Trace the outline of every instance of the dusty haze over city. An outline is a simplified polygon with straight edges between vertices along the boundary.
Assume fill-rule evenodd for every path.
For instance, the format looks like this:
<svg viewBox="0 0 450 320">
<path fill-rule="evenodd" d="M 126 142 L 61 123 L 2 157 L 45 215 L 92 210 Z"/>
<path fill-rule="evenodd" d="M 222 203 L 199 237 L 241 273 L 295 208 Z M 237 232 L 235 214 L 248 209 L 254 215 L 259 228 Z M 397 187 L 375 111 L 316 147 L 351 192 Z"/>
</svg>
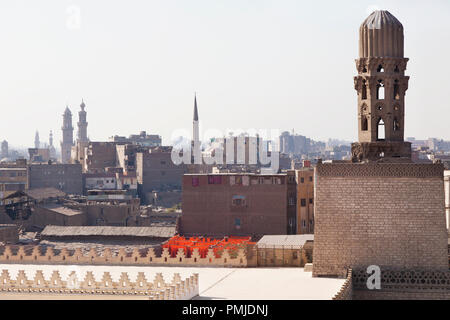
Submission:
<svg viewBox="0 0 450 320">
<path fill-rule="evenodd" d="M 0 140 L 7 139 L 12 146 L 32 147 L 36 129 L 40 132 L 41 142 L 47 142 L 49 130 L 53 130 L 57 148 L 61 139 L 62 115 L 67 103 L 71 109 L 76 124 L 81 98 L 85 99 L 89 125 L 89 138 L 94 141 L 104 140 L 115 134 L 127 136 L 142 130 L 163 136 L 163 144 L 170 144 L 173 130 L 182 129 L 191 132 L 194 91 L 198 96 L 200 122 L 203 129 L 252 128 L 291 130 L 317 140 L 335 138 L 356 141 L 356 93 L 353 88 L 353 77 L 357 74 L 354 61 L 358 56 L 358 29 L 362 21 L 375 9 L 390 10 L 405 26 L 405 56 L 411 58 L 406 74 L 412 77 L 406 97 L 405 135 L 420 138 L 436 137 L 450 139 L 446 120 L 450 97 L 446 75 L 450 70 L 446 60 L 450 53 L 450 44 L 444 36 L 450 31 L 450 4 L 447 0 L 419 1 L 402 0 L 390 1 L 326 1 L 306 4 L 299 1 L 238 0 L 216 1 L 199 0 L 145 1 L 69 1 L 45 0 L 32 2 L 20 0 L 0 2 L 1 52 L 0 101 L 3 113 L 0 119 Z M 419 12 L 423 21 L 416 21 Z"/>
</svg>

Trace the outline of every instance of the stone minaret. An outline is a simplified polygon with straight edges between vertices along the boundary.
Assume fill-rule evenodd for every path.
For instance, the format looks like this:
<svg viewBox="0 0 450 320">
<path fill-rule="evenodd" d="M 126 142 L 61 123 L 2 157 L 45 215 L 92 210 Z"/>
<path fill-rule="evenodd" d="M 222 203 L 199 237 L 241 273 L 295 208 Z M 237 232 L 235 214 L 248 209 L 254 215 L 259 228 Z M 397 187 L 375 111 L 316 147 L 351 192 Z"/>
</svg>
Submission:
<svg viewBox="0 0 450 320">
<path fill-rule="evenodd" d="M 66 107 L 66 109 L 63 115 L 63 125 L 62 127 L 63 139 L 61 143 L 61 159 L 62 163 L 70 163 L 71 155 L 71 149 L 74 143 L 73 142 L 73 129 L 74 131 L 72 124 L 72 114 L 68 107 Z"/>
<path fill-rule="evenodd" d="M 1 151 L 0 158 L 7 158 L 9 156 L 8 143 L 6 140 L 4 140 L 1 145 Z"/>
<path fill-rule="evenodd" d="M 40 148 L 40 142 L 39 133 L 40 132 L 36 131 L 34 143 L 36 149 Z"/>
<path fill-rule="evenodd" d="M 88 142 L 87 132 L 87 128 L 88 124 L 86 120 L 87 114 L 88 113 L 84 110 L 86 106 L 83 100 L 80 106 L 81 107 L 81 111 L 79 111 L 78 133 L 78 142 Z"/>
<path fill-rule="evenodd" d="M 55 148 L 53 144 L 53 135 L 52 131 L 50 131 L 49 138 L 49 147 L 50 157 L 51 159 L 55 159 L 56 157 L 56 152 Z"/>
<path fill-rule="evenodd" d="M 408 58 L 404 58 L 404 43 L 403 26 L 394 16 L 387 11 L 374 11 L 361 25 L 359 33 L 359 57 L 356 61 L 358 74 L 355 78 L 355 88 L 358 94 L 358 135 L 359 143 L 352 143 L 352 162 L 369 161 L 411 161 L 411 144 L 404 141 L 405 92 L 408 88 L 409 77 L 405 75 Z"/>
<path fill-rule="evenodd" d="M 199 121 L 197 103 L 196 96 L 195 94 L 194 105 L 193 128 L 193 139 L 192 144 L 193 148 L 192 155 L 193 153 L 194 162 L 192 162 L 196 164 L 200 164 L 202 163 L 201 152 L 201 144 L 199 136 Z"/>
</svg>

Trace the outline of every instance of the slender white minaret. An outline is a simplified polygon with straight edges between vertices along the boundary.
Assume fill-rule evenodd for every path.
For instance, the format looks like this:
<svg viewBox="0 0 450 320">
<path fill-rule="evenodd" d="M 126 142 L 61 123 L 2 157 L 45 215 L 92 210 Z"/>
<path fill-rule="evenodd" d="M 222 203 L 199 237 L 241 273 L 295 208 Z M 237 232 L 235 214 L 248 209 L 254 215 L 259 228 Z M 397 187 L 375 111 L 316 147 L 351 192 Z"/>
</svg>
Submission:
<svg viewBox="0 0 450 320">
<path fill-rule="evenodd" d="M 37 130 L 35 134 L 35 139 L 34 144 L 36 149 L 40 148 L 40 142 L 39 133 Z"/>
<path fill-rule="evenodd" d="M 194 159 L 194 163 L 196 164 L 200 164 L 202 163 L 201 152 L 201 145 L 199 135 L 199 123 L 198 112 L 196 95 L 195 94 L 194 104 L 194 108 L 193 127 L 193 144 L 192 142 L 193 148 L 193 152 L 192 152 Z"/>
</svg>

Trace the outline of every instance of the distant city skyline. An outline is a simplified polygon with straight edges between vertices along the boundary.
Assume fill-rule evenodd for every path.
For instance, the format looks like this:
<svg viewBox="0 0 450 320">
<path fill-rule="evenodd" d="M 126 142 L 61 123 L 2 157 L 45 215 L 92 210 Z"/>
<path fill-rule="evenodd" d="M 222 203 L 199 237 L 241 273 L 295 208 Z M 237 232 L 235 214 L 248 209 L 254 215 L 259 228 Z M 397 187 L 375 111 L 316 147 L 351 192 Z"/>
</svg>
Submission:
<svg viewBox="0 0 450 320">
<path fill-rule="evenodd" d="M 72 112 L 75 131 L 82 98 L 86 104 L 89 138 L 94 141 L 105 141 L 113 135 L 128 136 L 142 131 L 163 136 L 163 144 L 170 144 L 173 131 L 182 129 L 191 132 L 193 97 L 197 91 L 201 129 L 216 129 L 222 131 L 231 128 L 292 131 L 319 141 L 326 141 L 330 138 L 351 141 L 357 141 L 356 118 L 357 98 L 352 79 L 357 74 L 354 61 L 358 56 L 358 30 L 361 21 L 374 9 L 387 9 L 402 21 L 405 31 L 405 55 L 410 59 L 406 73 L 411 77 L 406 99 L 405 137 L 450 139 L 445 119 L 449 116 L 450 93 L 445 77 L 450 68 L 445 62 L 450 53 L 450 45 L 442 36 L 450 31 L 450 2 L 443 0 L 434 0 L 432 6 L 422 1 L 324 1 L 312 3 L 290 0 L 279 1 L 255 0 L 208 1 L 204 0 L 144 1 L 57 1 L 45 0 L 34 3 L 22 1 L 0 3 L 0 25 L 5 31 L 1 36 L 3 46 L 1 59 L 0 96 L 3 114 L 0 118 L 0 141 L 7 140 L 11 147 L 32 147 L 36 131 L 40 132 L 42 142 L 47 142 L 48 132 L 53 131 L 55 145 L 58 149 L 61 140 L 62 115 L 67 104 Z"/>
</svg>

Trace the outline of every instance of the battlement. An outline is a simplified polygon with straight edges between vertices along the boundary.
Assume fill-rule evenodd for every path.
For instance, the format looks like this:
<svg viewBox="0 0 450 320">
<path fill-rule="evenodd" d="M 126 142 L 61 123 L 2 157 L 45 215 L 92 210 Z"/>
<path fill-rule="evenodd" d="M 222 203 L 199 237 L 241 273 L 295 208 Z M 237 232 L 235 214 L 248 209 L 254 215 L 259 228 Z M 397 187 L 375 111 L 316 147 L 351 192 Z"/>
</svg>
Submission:
<svg viewBox="0 0 450 320">
<path fill-rule="evenodd" d="M 175 257 L 171 257 L 168 248 L 164 248 L 160 256 L 156 254 L 154 248 L 150 248 L 144 251 L 135 248 L 131 254 L 126 252 L 122 247 L 116 255 L 108 248 L 98 253 L 94 248 L 91 248 L 87 255 L 83 254 L 82 248 L 78 248 L 73 251 L 65 249 L 59 250 L 55 250 L 50 247 L 45 248 L 40 246 L 27 247 L 23 246 L 6 246 L 0 248 L 0 263 L 25 264 L 69 264 L 82 265 L 86 264 L 93 265 L 149 265 L 178 266 L 199 266 L 222 267 L 248 267 L 247 257 L 244 249 L 238 250 L 236 255 L 231 254 L 226 248 L 218 258 L 212 249 L 209 249 L 204 259 L 196 248 L 188 258 L 183 249 L 179 249 Z"/>
<path fill-rule="evenodd" d="M 42 270 L 37 270 L 33 278 L 29 279 L 24 270 L 19 270 L 16 277 L 12 278 L 9 270 L 3 269 L 0 275 L 0 299 L 11 299 L 18 298 L 18 295 L 28 298 L 55 298 L 56 295 L 58 299 L 131 299 L 168 300 L 188 300 L 198 295 L 199 291 L 199 278 L 197 273 L 183 280 L 178 273 L 175 273 L 171 282 L 165 282 L 162 274 L 158 272 L 152 281 L 148 281 L 143 272 L 139 272 L 135 280 L 131 282 L 129 274 L 123 271 L 118 281 L 114 281 L 109 272 L 104 272 L 102 276 L 96 279 L 92 271 L 86 271 L 80 276 L 77 272 L 73 271 L 63 280 L 60 272 L 57 268 L 51 273 L 50 277 L 45 278 L 44 274 Z"/>
</svg>

